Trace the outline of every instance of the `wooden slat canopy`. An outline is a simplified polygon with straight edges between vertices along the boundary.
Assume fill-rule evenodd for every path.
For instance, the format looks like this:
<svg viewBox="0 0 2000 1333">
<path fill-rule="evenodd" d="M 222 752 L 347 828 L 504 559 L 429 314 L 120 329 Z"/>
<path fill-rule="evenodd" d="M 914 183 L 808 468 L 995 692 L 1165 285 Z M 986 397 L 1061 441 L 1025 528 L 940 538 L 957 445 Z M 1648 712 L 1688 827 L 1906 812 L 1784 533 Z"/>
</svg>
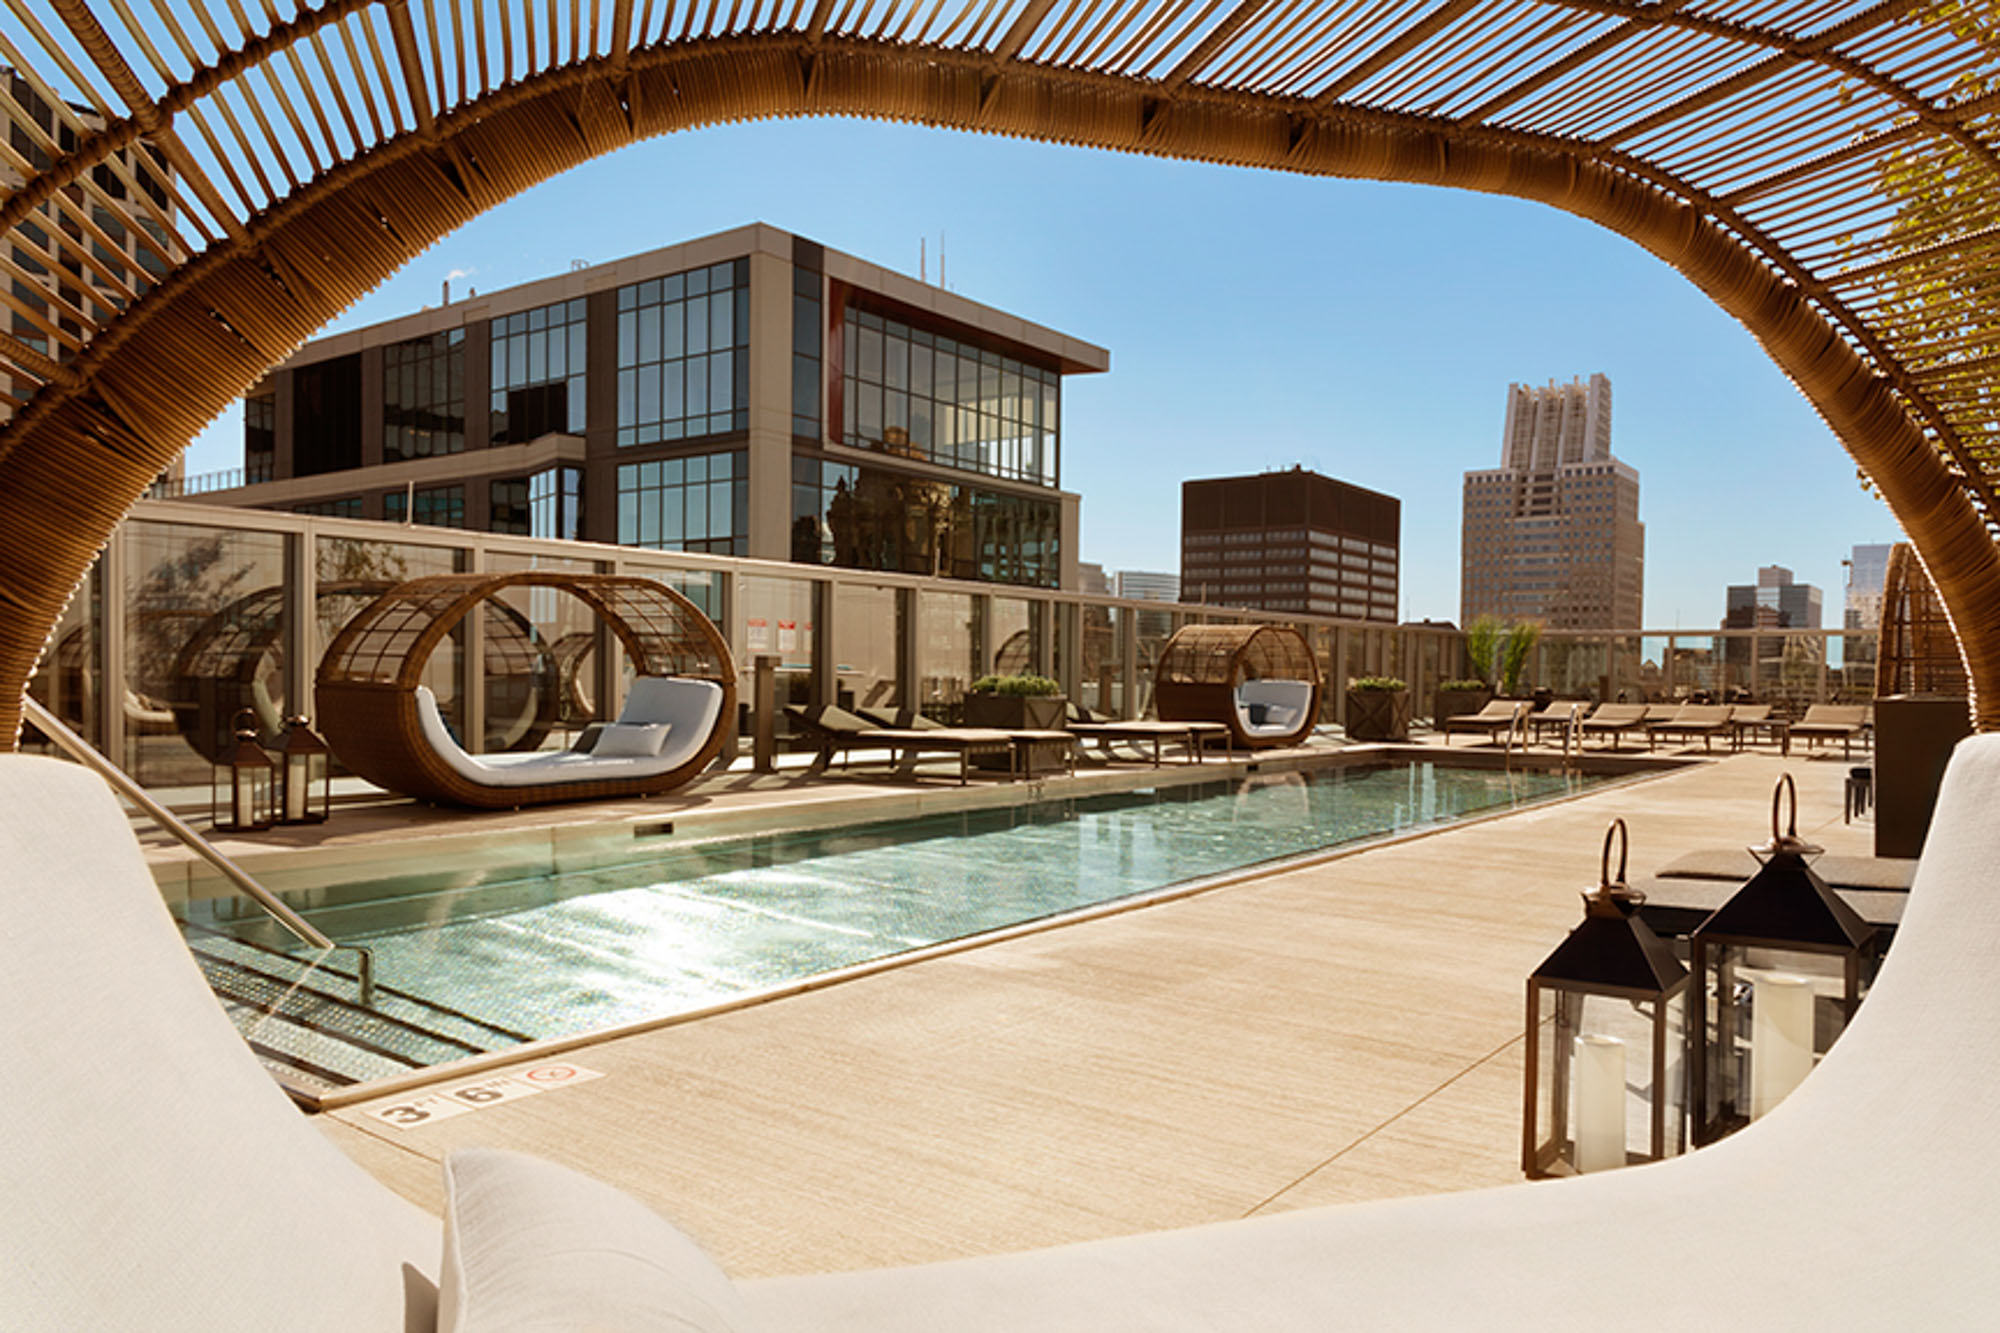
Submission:
<svg viewBox="0 0 2000 1333">
<path fill-rule="evenodd" d="M 1537 199 L 1619 232 L 1674 266 L 1749 329 L 1819 411 L 1896 513 L 1947 607 L 1964 652 L 1979 726 L 2000 726 L 2000 583 L 1994 476 L 2000 469 L 2000 10 L 1989 0 L 922 0 L 330 0 L 290 11 L 211 0 L 8 0 L 0 47 L 16 127 L 0 156 L 7 326 L 0 338 L 0 621 L 0 738 L 16 733 L 18 696 L 68 595 L 130 502 L 229 401 L 337 313 L 448 231 L 556 172 L 650 135 L 747 118 L 855 115 L 1308 174 L 1431 183 Z"/>
</svg>

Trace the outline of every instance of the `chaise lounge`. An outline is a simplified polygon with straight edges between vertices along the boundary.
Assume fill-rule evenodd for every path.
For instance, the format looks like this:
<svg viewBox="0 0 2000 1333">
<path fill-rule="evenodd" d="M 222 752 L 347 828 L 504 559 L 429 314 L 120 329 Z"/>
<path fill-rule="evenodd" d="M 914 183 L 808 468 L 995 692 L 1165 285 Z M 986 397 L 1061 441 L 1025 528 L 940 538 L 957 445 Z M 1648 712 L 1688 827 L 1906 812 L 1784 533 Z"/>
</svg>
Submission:
<svg viewBox="0 0 2000 1333">
<path fill-rule="evenodd" d="M 1527 701 L 1504 699 L 1490 700 L 1478 713 L 1460 715 L 1447 718 L 1441 726 L 1448 745 L 1454 731 L 1483 732 L 1490 742 L 1497 743 L 1502 732 L 1508 732 L 1521 723 L 1531 706 Z"/>
<path fill-rule="evenodd" d="M 1729 1140 L 1665 1164 L 1485 1191 L 1291 1212 L 1179 1231 L 918 1267 L 732 1283 L 672 1227 L 609 1187 L 529 1157 L 469 1151 L 451 1159 L 444 1228 L 346 1160 L 270 1083 L 210 995 L 174 930 L 116 800 L 86 771 L 48 759 L 0 755 L 0 865 L 10 909 L 0 921 L 0 1021 L 19 1076 L 1 1084 L 0 1326 L 56 1330 L 325 1330 L 329 1333 L 577 1327 L 788 1333 L 1174 1333 L 1194 1329 L 1319 1333 L 1327 1329 L 1604 1330 L 1643 1316 L 1662 1327 L 1969 1330 L 1989 1327 L 2000 1289 L 1990 1238 L 2000 1223 L 2000 1155 L 1983 1114 L 2000 1094 L 2000 1000 L 1989 983 L 2000 931 L 1990 867 L 2000 858 L 2000 735 L 1962 742 L 1949 768 L 1897 946 L 1842 1041 L 1783 1106 Z"/>
</svg>

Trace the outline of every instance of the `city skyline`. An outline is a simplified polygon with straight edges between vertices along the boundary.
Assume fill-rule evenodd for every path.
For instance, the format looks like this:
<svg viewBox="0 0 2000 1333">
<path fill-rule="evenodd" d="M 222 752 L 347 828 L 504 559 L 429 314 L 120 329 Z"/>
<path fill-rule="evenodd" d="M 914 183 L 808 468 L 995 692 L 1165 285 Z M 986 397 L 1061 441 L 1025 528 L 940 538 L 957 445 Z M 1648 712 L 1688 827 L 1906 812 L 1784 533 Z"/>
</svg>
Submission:
<svg viewBox="0 0 2000 1333">
<path fill-rule="evenodd" d="M 1236 473 L 1307 466 L 1404 501 L 1403 617 L 1456 618 L 1461 473 L 1490 465 L 1504 386 L 1603 371 L 1619 384 L 1619 454 L 1646 473 L 1648 628 L 1699 628 L 1720 620 L 1722 588 L 1743 568 L 1782 562 L 1837 595 L 1849 547 L 1899 537 L 1888 510 L 1858 487 L 1851 462 L 1803 399 L 1739 327 L 1683 279 L 1626 241 L 1545 208 L 1503 198 L 1399 186 L 1317 181 L 867 123 L 825 121 L 724 127 L 642 144 L 542 185 L 451 235 L 327 328 L 336 332 L 438 303 L 440 287 L 493 289 L 745 222 L 765 221 L 893 269 L 937 279 L 941 253 L 950 289 L 1112 350 L 1112 372 L 1067 393 L 1063 486 L 1083 496 L 1080 559 L 1113 569 L 1177 569 L 1179 482 L 1214 472 L 1218 453 Z M 240 464 L 242 427 L 232 411 L 190 451 L 190 473 Z M 619 208 L 578 207 L 579 199 L 621 199 Z"/>
</svg>

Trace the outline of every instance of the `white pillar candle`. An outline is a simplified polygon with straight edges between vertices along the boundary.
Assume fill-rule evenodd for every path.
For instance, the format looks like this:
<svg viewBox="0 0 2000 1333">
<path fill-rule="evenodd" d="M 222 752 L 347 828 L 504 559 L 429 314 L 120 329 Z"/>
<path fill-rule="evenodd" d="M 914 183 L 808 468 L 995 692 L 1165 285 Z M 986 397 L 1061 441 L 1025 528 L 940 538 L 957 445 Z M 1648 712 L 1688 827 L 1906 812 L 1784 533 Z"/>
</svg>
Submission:
<svg viewBox="0 0 2000 1333">
<path fill-rule="evenodd" d="M 240 828 L 248 827 L 253 823 L 255 814 L 254 789 L 249 782 L 239 779 L 234 789 L 232 812 L 235 825 Z"/>
<path fill-rule="evenodd" d="M 1758 978 L 1753 982 L 1750 1115 L 1753 1120 L 1764 1115 L 1801 1082 L 1813 1067 L 1813 1015 L 1814 993 L 1810 981 L 1800 976 L 1776 974 Z"/>
<path fill-rule="evenodd" d="M 1576 1167 L 1581 1173 L 1620 1167 L 1626 1165 L 1626 1071 L 1625 1044 L 1617 1038 L 1587 1033 L 1574 1039 L 1576 1099 Z"/>
</svg>

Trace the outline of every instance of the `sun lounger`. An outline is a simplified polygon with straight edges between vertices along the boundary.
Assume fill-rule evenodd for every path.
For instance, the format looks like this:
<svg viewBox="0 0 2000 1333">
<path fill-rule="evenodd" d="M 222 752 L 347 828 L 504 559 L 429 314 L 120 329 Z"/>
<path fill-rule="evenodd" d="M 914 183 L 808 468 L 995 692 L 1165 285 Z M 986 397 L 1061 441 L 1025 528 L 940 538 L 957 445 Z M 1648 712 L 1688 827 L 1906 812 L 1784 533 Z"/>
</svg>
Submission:
<svg viewBox="0 0 2000 1333">
<path fill-rule="evenodd" d="M 1151 746 L 1151 763 L 1156 768 L 1163 763 L 1163 744 L 1169 740 L 1183 743 L 1187 763 L 1202 763 L 1205 742 L 1219 737 L 1227 749 L 1233 750 L 1233 736 L 1230 728 L 1224 723 L 1188 721 L 1120 720 L 1102 716 L 1072 702 L 1067 708 L 1068 731 L 1080 740 L 1095 741 L 1102 756 L 1108 761 L 1116 761 L 1110 746 L 1120 742 Z"/>
<path fill-rule="evenodd" d="M 1585 741 L 1594 735 L 1608 738 L 1608 748 L 1618 748 L 1618 738 L 1626 733 L 1643 727 L 1647 712 L 1647 705 L 1634 703 L 1602 703 L 1580 724 Z"/>
<path fill-rule="evenodd" d="M 1782 754 L 1789 754 L 1790 724 L 1788 719 L 1771 717 L 1772 705 L 1766 704 L 1734 704 L 1729 723 L 1731 749 L 1740 751 L 1745 745 L 1754 741 L 1761 735 L 1778 743 Z"/>
<path fill-rule="evenodd" d="M 1585 700 L 1553 700 L 1545 709 L 1527 715 L 1525 722 L 1534 741 L 1540 743 L 1544 730 L 1555 730 L 1559 737 L 1565 735 L 1581 713 L 1590 706 Z"/>
<path fill-rule="evenodd" d="M 1661 736 L 1678 737 L 1685 742 L 1696 736 L 1700 736 L 1705 751 L 1709 750 L 1713 737 L 1718 734 L 1727 734 L 1732 705 L 1687 704 L 1682 706 L 1671 718 L 1661 721 L 1647 720 L 1648 750 L 1652 749 Z"/>
<path fill-rule="evenodd" d="M 849 762 L 852 750 L 888 750 L 891 761 L 902 765 L 926 753 L 955 755 L 960 759 L 960 784 L 968 783 L 973 759 L 983 755 L 1006 755 L 1010 779 L 1017 775 L 1034 776 L 1037 751 L 1061 749 L 1067 769 L 1074 769 L 1074 740 L 1066 731 L 1010 730 L 983 728 L 950 728 L 939 726 L 899 728 L 877 726 L 868 719 L 831 705 L 815 710 L 793 704 L 786 707 L 787 716 L 814 738 L 819 750 L 812 771 L 823 771 L 837 754 Z"/>
<path fill-rule="evenodd" d="M 1790 725 L 1789 734 L 1793 738 L 1806 740 L 1809 749 L 1824 741 L 1840 739 L 1844 758 L 1851 757 L 1851 744 L 1854 738 L 1861 735 L 1867 726 L 1867 709 L 1865 705 L 1814 704 L 1808 707 L 1804 717 Z"/>
<path fill-rule="evenodd" d="M 1456 731 L 1484 732 L 1489 740 L 1497 742 L 1501 733 L 1510 730 L 1531 706 L 1527 701 L 1497 699 L 1488 702 L 1478 713 L 1451 717 L 1445 720 L 1442 727 L 1449 745 L 1451 735 Z"/>
</svg>

